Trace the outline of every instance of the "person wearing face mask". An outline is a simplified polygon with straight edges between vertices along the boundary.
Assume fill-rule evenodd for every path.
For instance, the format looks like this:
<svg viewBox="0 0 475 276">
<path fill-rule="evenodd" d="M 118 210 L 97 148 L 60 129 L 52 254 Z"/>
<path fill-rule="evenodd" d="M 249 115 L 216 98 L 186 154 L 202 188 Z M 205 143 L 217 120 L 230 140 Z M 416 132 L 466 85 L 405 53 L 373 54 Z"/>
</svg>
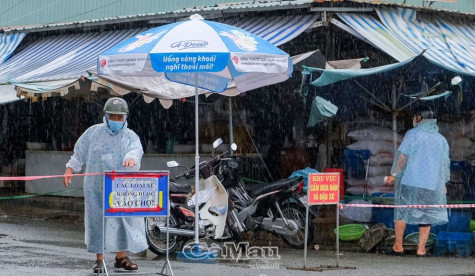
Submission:
<svg viewBox="0 0 475 276">
<path fill-rule="evenodd" d="M 66 170 L 62 181 L 67 188 L 71 180 L 73 172 L 79 173 L 85 164 L 85 173 L 100 173 L 113 170 L 129 170 L 138 171 L 143 154 L 143 149 L 139 138 L 136 133 L 127 127 L 128 106 L 125 100 L 115 97 L 109 99 L 104 106 L 104 112 L 103 123 L 89 127 L 81 136 L 75 144 L 74 152 L 66 166 Z M 92 176 L 85 176 L 83 185 L 85 204 L 85 243 L 89 252 L 96 254 L 96 261 L 93 267 L 93 273 L 103 272 L 102 261 L 104 252 L 116 252 L 114 267 L 117 269 L 134 270 L 138 269 L 137 264 L 133 263 L 126 255 L 126 251 L 139 252 L 146 250 L 148 246 L 145 234 L 144 218 L 125 217 L 121 218 L 106 218 L 104 227 L 103 222 L 103 175 L 96 175 Z M 105 240 L 102 234 L 105 233 Z"/>
<path fill-rule="evenodd" d="M 437 121 L 432 110 L 426 107 L 419 107 L 413 117 L 413 128 L 407 132 L 396 154 L 390 175 L 384 178 L 386 185 L 394 185 L 395 191 L 395 205 L 446 205 L 446 184 L 450 178 L 450 170 L 449 147 L 447 141 L 438 131 Z M 448 222 L 447 210 L 443 208 L 394 208 L 395 230 L 395 241 L 391 251 L 386 253 L 390 255 L 404 255 L 403 240 L 404 232 L 407 224 L 419 226 L 419 242 L 417 252 L 417 256 L 423 257 L 428 256 L 425 246 L 430 232 L 431 225 L 440 225 Z"/>
</svg>

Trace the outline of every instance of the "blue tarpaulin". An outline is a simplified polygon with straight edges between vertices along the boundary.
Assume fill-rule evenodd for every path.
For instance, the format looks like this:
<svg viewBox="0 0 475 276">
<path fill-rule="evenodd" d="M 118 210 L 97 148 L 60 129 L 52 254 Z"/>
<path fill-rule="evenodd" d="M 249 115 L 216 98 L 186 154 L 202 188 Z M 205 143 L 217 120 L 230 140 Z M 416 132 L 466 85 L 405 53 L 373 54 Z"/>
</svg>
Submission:
<svg viewBox="0 0 475 276">
<path fill-rule="evenodd" d="M 299 170 L 292 173 L 289 177 L 290 178 L 292 178 L 303 177 L 304 185 L 303 191 L 305 192 L 307 191 L 308 183 L 308 174 L 311 173 L 319 173 L 319 171 L 318 170 L 307 167 L 305 169 Z"/>
</svg>

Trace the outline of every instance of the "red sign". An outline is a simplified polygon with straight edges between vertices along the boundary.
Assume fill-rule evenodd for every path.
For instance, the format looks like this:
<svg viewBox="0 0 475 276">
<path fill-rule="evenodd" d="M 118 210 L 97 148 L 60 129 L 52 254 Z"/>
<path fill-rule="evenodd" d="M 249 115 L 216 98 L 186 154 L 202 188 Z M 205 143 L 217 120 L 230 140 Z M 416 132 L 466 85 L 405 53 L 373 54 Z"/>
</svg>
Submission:
<svg viewBox="0 0 475 276">
<path fill-rule="evenodd" d="M 308 197 L 308 201 L 309 205 L 339 204 L 339 195 L 340 177 L 340 173 L 310 173 L 309 176 Z"/>
</svg>

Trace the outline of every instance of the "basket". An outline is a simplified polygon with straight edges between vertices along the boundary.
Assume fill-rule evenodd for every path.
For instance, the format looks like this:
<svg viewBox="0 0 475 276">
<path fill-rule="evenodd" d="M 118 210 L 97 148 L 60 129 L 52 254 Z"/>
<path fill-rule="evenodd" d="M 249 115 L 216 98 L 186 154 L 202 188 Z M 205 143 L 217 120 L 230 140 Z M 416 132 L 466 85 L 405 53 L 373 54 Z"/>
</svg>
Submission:
<svg viewBox="0 0 475 276">
<path fill-rule="evenodd" d="M 469 229 L 471 232 L 475 231 L 475 220 L 470 220 L 470 224 Z"/>
<path fill-rule="evenodd" d="M 404 239 L 412 241 L 416 243 L 417 244 L 419 244 L 419 232 L 414 232 L 412 233 L 407 235 Z M 436 235 L 430 232 L 426 243 L 426 248 L 429 248 L 433 246 Z"/>
<path fill-rule="evenodd" d="M 351 241 L 360 239 L 366 230 L 364 226 L 360 224 L 347 224 L 339 227 L 339 239 L 345 241 Z M 334 231 L 335 235 L 337 232 L 337 228 L 335 228 Z"/>
</svg>

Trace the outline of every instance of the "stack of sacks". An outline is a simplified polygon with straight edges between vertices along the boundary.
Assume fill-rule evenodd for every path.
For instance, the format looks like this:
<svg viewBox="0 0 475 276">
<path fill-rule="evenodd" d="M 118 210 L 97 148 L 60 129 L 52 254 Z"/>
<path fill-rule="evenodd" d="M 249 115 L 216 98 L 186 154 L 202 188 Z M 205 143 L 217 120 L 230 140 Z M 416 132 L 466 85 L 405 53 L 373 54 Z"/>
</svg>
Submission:
<svg viewBox="0 0 475 276">
<path fill-rule="evenodd" d="M 364 194 L 364 185 L 367 184 L 367 194 L 378 193 L 392 193 L 394 188 L 385 186 L 384 178 L 390 172 L 394 157 L 393 132 L 391 129 L 382 127 L 370 127 L 368 128 L 360 129 L 349 132 L 348 136 L 356 140 L 356 142 L 347 146 L 347 148 L 354 150 L 370 150 L 371 156 L 369 160 L 368 173 L 368 177 L 365 184 L 365 179 L 349 179 L 346 181 L 350 187 L 347 192 L 354 195 L 360 195 Z M 404 137 L 399 134 L 396 135 L 397 144 L 399 145 Z"/>
<path fill-rule="evenodd" d="M 472 160 L 475 160 L 475 113 L 473 110 L 471 119 L 467 121 L 463 120 L 458 122 L 448 123 L 439 123 L 439 130 L 442 135 L 446 138 L 449 145 L 450 155 L 450 159 L 454 161 L 469 161 L 470 164 Z"/>
<path fill-rule="evenodd" d="M 385 118 L 377 114 L 378 115 L 367 117 L 356 117 L 350 122 L 348 122 L 349 128 L 353 130 L 356 129 L 362 129 L 366 128 L 375 127 L 387 128 L 392 129 L 392 126 L 393 122 L 389 121 Z M 396 126 L 397 132 L 402 132 L 405 128 L 404 122 L 400 120 L 398 120 Z"/>
</svg>

